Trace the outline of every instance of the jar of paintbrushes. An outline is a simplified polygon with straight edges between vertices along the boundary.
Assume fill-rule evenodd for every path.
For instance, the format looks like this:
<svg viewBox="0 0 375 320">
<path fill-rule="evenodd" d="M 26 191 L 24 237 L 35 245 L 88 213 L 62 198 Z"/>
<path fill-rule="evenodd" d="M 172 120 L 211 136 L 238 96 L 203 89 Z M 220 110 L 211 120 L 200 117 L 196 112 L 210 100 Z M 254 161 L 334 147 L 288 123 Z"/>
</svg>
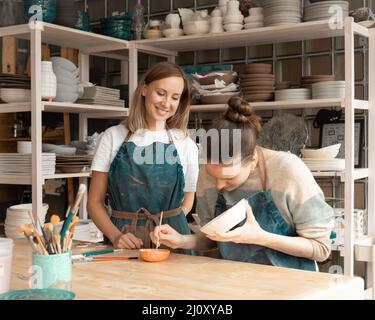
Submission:
<svg viewBox="0 0 375 320">
<path fill-rule="evenodd" d="M 32 250 L 32 276 L 30 282 L 30 286 L 34 289 L 45 289 L 50 288 L 67 290 L 71 291 L 72 281 L 72 248 L 74 232 L 75 227 L 79 219 L 77 216 L 79 205 L 83 196 L 86 191 L 86 186 L 82 184 L 79 189 L 74 203 L 71 207 L 61 229 L 58 227 L 60 223 L 60 217 L 56 215 L 52 215 L 51 220 L 42 227 L 40 221 L 36 221 L 31 213 L 29 213 L 32 224 L 22 225 L 17 228 L 17 231 L 23 233 L 26 239 L 30 243 Z M 38 230 L 37 222 L 40 228 Z"/>
</svg>

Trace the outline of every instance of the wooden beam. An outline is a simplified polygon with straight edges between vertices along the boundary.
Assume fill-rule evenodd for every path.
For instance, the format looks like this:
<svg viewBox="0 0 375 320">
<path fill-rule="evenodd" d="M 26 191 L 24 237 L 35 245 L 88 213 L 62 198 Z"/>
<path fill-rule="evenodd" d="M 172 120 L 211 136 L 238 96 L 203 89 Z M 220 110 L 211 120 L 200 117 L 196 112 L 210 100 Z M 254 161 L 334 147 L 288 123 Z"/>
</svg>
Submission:
<svg viewBox="0 0 375 320">
<path fill-rule="evenodd" d="M 16 74 L 17 72 L 17 39 L 13 37 L 3 37 L 3 44 L 2 65 L 2 72 L 5 73 L 12 74 Z"/>
</svg>

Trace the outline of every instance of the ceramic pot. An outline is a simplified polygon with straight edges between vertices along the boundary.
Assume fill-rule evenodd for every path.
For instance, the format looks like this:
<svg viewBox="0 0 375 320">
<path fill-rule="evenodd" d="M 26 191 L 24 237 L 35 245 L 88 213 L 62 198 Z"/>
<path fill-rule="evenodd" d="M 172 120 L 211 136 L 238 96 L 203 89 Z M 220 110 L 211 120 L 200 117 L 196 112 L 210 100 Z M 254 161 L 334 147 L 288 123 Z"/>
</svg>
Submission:
<svg viewBox="0 0 375 320">
<path fill-rule="evenodd" d="M 48 61 L 42 61 L 41 68 L 41 90 L 42 100 L 47 100 L 51 102 L 56 96 L 57 84 L 56 76 L 53 71 L 52 64 L 52 62 Z"/>
<path fill-rule="evenodd" d="M 179 14 L 169 14 L 166 16 L 165 23 L 171 27 L 171 29 L 179 29 L 181 20 Z"/>
<path fill-rule="evenodd" d="M 224 32 L 223 25 L 223 18 L 221 17 L 212 17 L 210 21 L 210 29 L 209 33 L 219 33 Z"/>
<path fill-rule="evenodd" d="M 239 1 L 235 0 L 231 0 L 227 2 L 227 8 L 226 15 L 241 15 L 241 13 L 239 9 Z"/>
</svg>

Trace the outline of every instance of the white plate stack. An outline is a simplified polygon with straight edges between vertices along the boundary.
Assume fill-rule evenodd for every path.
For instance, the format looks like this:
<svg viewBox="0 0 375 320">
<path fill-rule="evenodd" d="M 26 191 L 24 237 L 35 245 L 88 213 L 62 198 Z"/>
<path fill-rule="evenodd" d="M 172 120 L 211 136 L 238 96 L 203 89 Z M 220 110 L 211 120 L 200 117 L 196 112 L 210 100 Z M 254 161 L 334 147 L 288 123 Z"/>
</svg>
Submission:
<svg viewBox="0 0 375 320">
<path fill-rule="evenodd" d="M 264 21 L 266 26 L 278 26 L 292 24 L 300 23 L 302 18 L 301 9 L 301 0 L 264 0 L 263 5 Z"/>
<path fill-rule="evenodd" d="M 311 90 L 307 88 L 298 88 L 296 89 L 287 89 L 279 90 L 275 91 L 275 101 L 279 101 L 298 100 L 307 100 L 311 99 Z"/>
<path fill-rule="evenodd" d="M 57 82 L 57 92 L 54 101 L 61 102 L 74 102 L 78 99 L 79 95 L 79 70 L 74 63 L 64 58 L 60 57 L 53 57 L 49 59 L 52 61 L 53 66 L 53 70 L 56 76 Z"/>
<path fill-rule="evenodd" d="M 349 1 L 318 1 L 320 2 L 315 2 L 305 6 L 304 11 L 304 21 L 311 21 L 328 20 L 334 18 L 344 18 L 349 16 Z"/>
<path fill-rule="evenodd" d="M 323 81 L 325 82 L 320 82 L 312 84 L 312 98 L 315 99 L 328 99 L 343 98 L 345 95 L 345 81 Z"/>
<path fill-rule="evenodd" d="M 259 7 L 249 8 L 249 16 L 244 19 L 245 24 L 244 27 L 246 29 L 252 29 L 257 28 L 264 27 L 264 21 L 263 8 Z"/>
<path fill-rule="evenodd" d="M 5 176 L 31 176 L 32 172 L 31 154 L 7 153 L 0 153 L 0 175 Z M 56 158 L 56 154 L 52 153 L 42 153 L 42 175 L 53 175 L 55 172 Z"/>
<path fill-rule="evenodd" d="M 326 159 L 306 158 L 302 158 L 302 159 L 308 168 L 312 171 L 343 171 L 345 168 L 345 159 Z"/>
<path fill-rule="evenodd" d="M 5 228 L 5 233 L 8 238 L 17 239 L 25 238 L 22 233 L 17 233 L 16 230 L 17 227 L 23 224 L 30 224 L 31 222 L 27 212 L 32 211 L 32 204 L 21 204 L 19 205 L 12 206 L 8 208 L 6 213 Z M 38 218 L 42 224 L 44 224 L 46 215 L 48 210 L 48 204 L 43 204 L 43 211 L 38 214 Z"/>
</svg>

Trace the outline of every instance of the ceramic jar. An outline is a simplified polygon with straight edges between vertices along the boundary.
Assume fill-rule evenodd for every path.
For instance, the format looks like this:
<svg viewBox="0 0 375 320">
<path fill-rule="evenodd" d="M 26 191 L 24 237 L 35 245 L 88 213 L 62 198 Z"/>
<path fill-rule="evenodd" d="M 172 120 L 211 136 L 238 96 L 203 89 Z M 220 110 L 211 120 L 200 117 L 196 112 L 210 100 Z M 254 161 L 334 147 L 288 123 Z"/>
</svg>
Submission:
<svg viewBox="0 0 375 320">
<path fill-rule="evenodd" d="M 179 14 L 171 14 L 173 13 L 166 15 L 165 23 L 170 26 L 171 29 L 178 29 L 180 28 L 180 24 L 181 20 Z"/>
<path fill-rule="evenodd" d="M 226 15 L 231 16 L 237 15 L 241 15 L 241 13 L 239 9 L 239 1 L 235 0 L 231 0 L 227 2 L 227 10 Z"/>
<path fill-rule="evenodd" d="M 56 76 L 55 75 L 53 71 L 52 64 L 52 62 L 48 61 L 42 61 L 41 66 L 41 92 L 42 100 L 47 100 L 51 102 L 56 96 L 57 84 Z"/>
<path fill-rule="evenodd" d="M 213 16 L 215 17 L 211 17 L 210 24 L 210 29 L 209 33 L 219 33 L 224 32 L 223 25 L 223 17 L 219 16 L 220 17 Z"/>
</svg>

